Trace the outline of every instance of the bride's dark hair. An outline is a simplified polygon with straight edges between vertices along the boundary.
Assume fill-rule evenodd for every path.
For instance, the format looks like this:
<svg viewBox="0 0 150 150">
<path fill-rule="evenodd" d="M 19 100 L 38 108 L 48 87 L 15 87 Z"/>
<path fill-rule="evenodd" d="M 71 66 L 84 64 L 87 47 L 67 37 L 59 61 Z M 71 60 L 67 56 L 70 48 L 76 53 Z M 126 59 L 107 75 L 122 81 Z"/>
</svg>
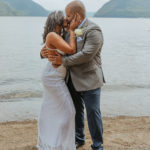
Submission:
<svg viewBox="0 0 150 150">
<path fill-rule="evenodd" d="M 51 13 L 50 13 L 46 21 L 44 28 L 43 39 L 43 43 L 47 42 L 46 41 L 46 37 L 49 32 L 55 32 L 56 26 L 57 25 L 62 26 L 64 21 L 64 15 L 62 11 L 55 11 Z"/>
</svg>

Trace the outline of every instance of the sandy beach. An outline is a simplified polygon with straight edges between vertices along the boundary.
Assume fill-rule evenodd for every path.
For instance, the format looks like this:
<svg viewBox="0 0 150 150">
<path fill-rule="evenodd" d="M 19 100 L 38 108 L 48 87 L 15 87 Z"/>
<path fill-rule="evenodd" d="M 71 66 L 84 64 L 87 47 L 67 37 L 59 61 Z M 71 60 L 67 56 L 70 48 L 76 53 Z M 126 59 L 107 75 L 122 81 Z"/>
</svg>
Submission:
<svg viewBox="0 0 150 150">
<path fill-rule="evenodd" d="M 121 116 L 119 117 L 105 117 L 103 118 L 104 130 L 104 146 L 105 150 L 150 150 L 150 117 L 129 117 Z M 34 120 L 32 121 L 28 121 L 18 122 L 18 121 L 2 123 L 0 125 L 0 150 L 35 150 L 36 143 L 37 139 L 37 122 L 38 121 Z M 86 127 L 85 131 L 86 135 L 86 145 L 85 145 L 81 148 L 78 150 L 91 150 L 90 146 L 92 142 L 91 141 L 87 125 L 87 120 L 86 122 Z"/>
</svg>

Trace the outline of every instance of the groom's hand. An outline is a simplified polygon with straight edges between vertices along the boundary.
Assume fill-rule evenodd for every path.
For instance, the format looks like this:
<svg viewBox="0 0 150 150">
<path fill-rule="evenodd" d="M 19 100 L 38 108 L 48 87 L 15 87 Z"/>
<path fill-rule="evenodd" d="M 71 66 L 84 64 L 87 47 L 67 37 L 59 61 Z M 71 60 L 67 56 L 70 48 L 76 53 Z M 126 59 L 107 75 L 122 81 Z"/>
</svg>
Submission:
<svg viewBox="0 0 150 150">
<path fill-rule="evenodd" d="M 44 47 L 42 48 L 40 53 L 43 58 L 47 58 L 48 56 L 48 52 L 47 48 Z"/>
<path fill-rule="evenodd" d="M 56 66 L 60 66 L 62 63 L 62 56 L 58 53 L 54 54 L 56 55 L 48 55 L 48 59 L 52 64 L 52 65 Z"/>
</svg>

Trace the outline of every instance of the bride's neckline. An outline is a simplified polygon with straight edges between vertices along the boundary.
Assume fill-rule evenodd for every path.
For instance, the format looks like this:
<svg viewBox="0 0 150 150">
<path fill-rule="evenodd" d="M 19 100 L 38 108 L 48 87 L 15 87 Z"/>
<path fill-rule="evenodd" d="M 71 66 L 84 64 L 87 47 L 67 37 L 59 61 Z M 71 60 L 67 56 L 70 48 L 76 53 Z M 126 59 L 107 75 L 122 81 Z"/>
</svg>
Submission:
<svg viewBox="0 0 150 150">
<path fill-rule="evenodd" d="M 46 48 L 50 50 L 56 50 L 58 49 L 53 49 L 48 47 L 47 44 L 45 44 Z"/>
<path fill-rule="evenodd" d="M 56 51 L 61 54 L 64 55 L 65 53 L 58 49 L 53 49 L 48 47 L 46 43 L 45 44 L 45 45 L 47 49 L 52 51 Z"/>
</svg>

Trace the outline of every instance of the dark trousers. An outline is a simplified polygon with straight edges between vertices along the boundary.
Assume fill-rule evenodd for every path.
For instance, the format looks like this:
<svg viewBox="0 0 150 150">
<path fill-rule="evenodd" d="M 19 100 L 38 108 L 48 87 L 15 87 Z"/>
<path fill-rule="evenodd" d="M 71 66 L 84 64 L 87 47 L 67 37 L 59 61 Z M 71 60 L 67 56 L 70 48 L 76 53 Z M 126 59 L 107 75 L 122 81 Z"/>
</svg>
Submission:
<svg viewBox="0 0 150 150">
<path fill-rule="evenodd" d="M 75 122 L 76 130 L 76 142 L 85 142 L 84 125 L 84 104 L 86 109 L 89 129 L 93 143 L 91 146 L 93 150 L 103 150 L 102 143 L 103 145 L 103 127 L 101 114 L 100 109 L 100 94 L 101 90 L 100 88 L 88 91 L 81 92 L 77 92 L 74 87 L 72 81 L 70 76 L 67 84 L 73 100 L 75 106 L 76 112 Z"/>
</svg>

